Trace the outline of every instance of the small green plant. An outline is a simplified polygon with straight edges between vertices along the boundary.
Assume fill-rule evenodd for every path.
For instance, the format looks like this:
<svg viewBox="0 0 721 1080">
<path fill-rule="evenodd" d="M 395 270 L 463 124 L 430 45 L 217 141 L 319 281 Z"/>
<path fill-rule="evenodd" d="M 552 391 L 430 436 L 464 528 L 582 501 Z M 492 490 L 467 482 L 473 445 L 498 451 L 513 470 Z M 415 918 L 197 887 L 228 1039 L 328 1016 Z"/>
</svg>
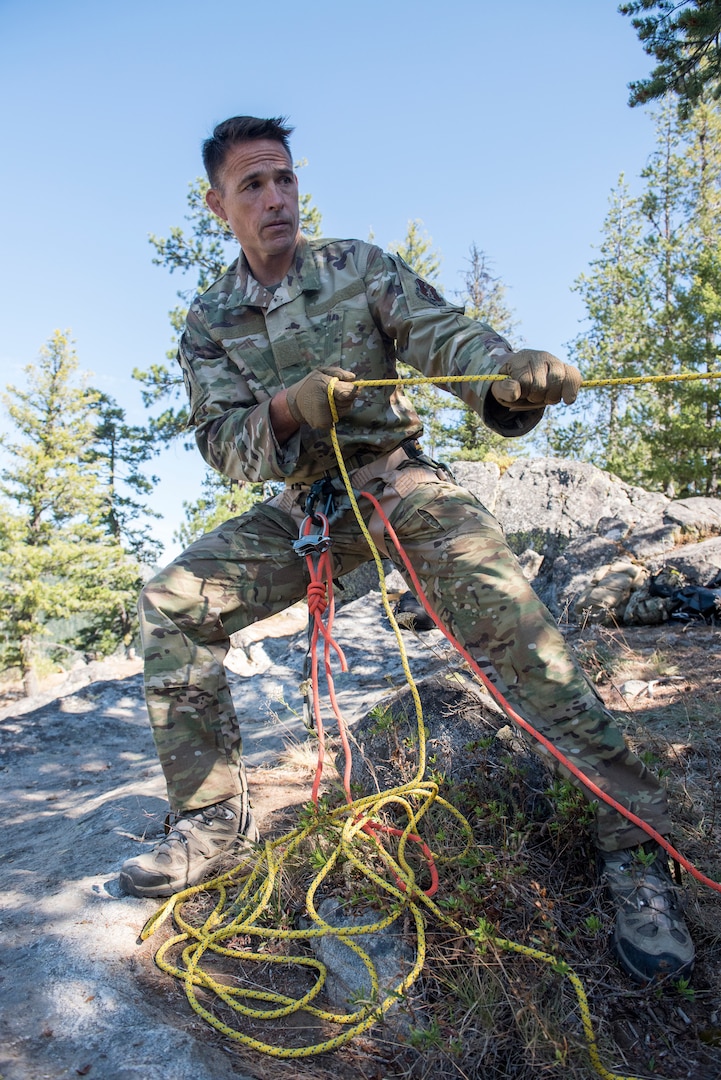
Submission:
<svg viewBox="0 0 721 1080">
<path fill-rule="evenodd" d="M 640 848 L 634 852 L 634 860 L 640 865 L 644 867 L 650 867 L 656 859 L 656 854 L 653 850 L 647 852 Z"/>
<path fill-rule="evenodd" d="M 674 988 L 680 996 L 689 1001 L 694 1001 L 696 994 L 694 989 L 690 984 L 690 980 L 684 977 L 681 977 L 673 983 Z"/>
<path fill-rule="evenodd" d="M 601 931 L 602 925 L 602 921 L 598 915 L 593 914 L 586 917 L 584 924 L 588 932 L 595 935 Z"/>
<path fill-rule="evenodd" d="M 427 1028 L 411 1028 L 409 1032 L 409 1042 L 414 1048 L 427 1050 L 434 1048 L 440 1048 L 443 1044 L 442 1031 L 439 1023 L 434 1017 Z"/>
<path fill-rule="evenodd" d="M 319 871 L 323 869 L 326 864 L 327 860 L 326 856 L 320 848 L 315 848 L 310 854 L 310 862 L 313 869 Z"/>
<path fill-rule="evenodd" d="M 390 706 L 375 705 L 369 712 L 369 718 L 374 721 L 371 733 L 375 735 L 390 731 L 395 727 L 395 720 Z"/>
<path fill-rule="evenodd" d="M 471 753 L 477 750 L 485 750 L 490 748 L 493 744 L 494 740 L 494 736 L 486 736 L 470 742 L 465 745 L 464 749 L 470 753 Z"/>
<path fill-rule="evenodd" d="M 576 825 L 589 825 L 595 820 L 595 810 L 576 787 L 566 780 L 556 779 L 546 793 L 555 806 L 557 817 L 556 827 L 572 822 Z"/>
</svg>

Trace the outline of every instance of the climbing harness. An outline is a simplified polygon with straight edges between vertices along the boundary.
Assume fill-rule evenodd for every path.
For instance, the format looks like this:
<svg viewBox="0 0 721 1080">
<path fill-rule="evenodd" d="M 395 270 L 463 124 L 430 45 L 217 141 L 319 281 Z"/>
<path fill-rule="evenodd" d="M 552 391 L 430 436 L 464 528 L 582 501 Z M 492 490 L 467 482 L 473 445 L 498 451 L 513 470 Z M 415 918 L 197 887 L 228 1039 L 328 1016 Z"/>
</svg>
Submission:
<svg viewBox="0 0 721 1080">
<path fill-rule="evenodd" d="M 411 674 L 402 635 L 389 600 L 380 553 L 365 522 L 338 443 L 332 380 L 327 391 L 334 421 L 331 437 L 346 495 L 377 568 L 383 604 L 399 648 L 403 668 L 414 703 L 417 724 L 418 766 L 412 780 L 391 790 L 354 800 L 350 784 L 351 755 L 348 734 L 336 698 L 332 668 L 333 658 L 347 671 L 345 656 L 333 636 L 334 609 L 330 525 L 337 488 L 325 477 L 311 485 L 294 550 L 306 560 L 310 581 L 308 589 L 310 681 L 312 692 L 312 724 L 318 739 L 319 752 L 311 799 L 298 827 L 218 877 L 174 895 L 148 920 L 140 936 L 145 940 L 171 915 L 180 932 L 167 939 L 155 953 L 158 966 L 181 981 L 193 1010 L 228 1039 L 281 1059 L 303 1058 L 338 1048 L 373 1026 L 414 983 L 425 965 L 425 919 L 429 915 L 479 948 L 516 953 L 546 965 L 569 981 L 575 993 L 590 1062 L 602 1080 L 635 1080 L 607 1070 L 600 1059 L 587 998 L 581 980 L 565 962 L 546 952 L 500 937 L 486 921 L 469 930 L 437 905 L 438 865 L 464 855 L 474 842 L 470 825 L 456 809 L 439 795 L 438 784 L 424 778 L 426 767 L 425 731 L 420 697 Z M 702 874 L 657 832 L 591 782 L 508 704 L 467 652 L 441 624 L 377 499 L 365 489 L 358 495 L 369 500 L 406 567 L 423 608 L 452 643 L 506 714 L 551 753 L 597 798 L 607 803 L 653 838 L 696 879 L 721 893 L 721 886 Z M 349 1013 L 335 1013 L 316 1004 L 326 980 L 326 966 L 306 952 L 294 956 L 280 950 L 291 942 L 308 942 L 323 935 L 333 935 L 360 959 L 369 978 L 370 994 Z M 373 922 L 338 928 L 321 917 L 316 906 L 317 894 L 334 870 L 352 871 L 370 883 L 388 910 Z M 310 924 L 305 930 L 273 925 L 274 898 L 287 865 L 300 855 L 304 844 L 323 833 L 329 852 L 304 897 Z M 382 996 L 374 963 L 358 940 L 388 927 L 407 914 L 413 921 L 417 940 L 415 962 L 398 984 Z M 312 1045 L 282 1046 L 260 1039 L 221 1019 L 208 996 L 213 995 L 241 1018 L 275 1021 L 299 1012 L 344 1030 Z M 207 953 L 265 966 L 290 965 L 314 979 L 311 987 L 299 997 L 251 986 L 241 978 L 232 983 L 218 979 L 201 964 Z M 329 809 L 319 794 L 326 742 L 318 688 L 320 642 L 327 686 L 345 756 L 344 788 L 347 804 Z M 420 824 L 432 806 L 453 816 L 465 846 L 454 856 L 434 853 L 422 839 Z M 472 381 L 467 375 L 440 379 L 358 380 L 357 386 Z M 691 378 L 721 378 L 721 371 L 700 376 L 650 377 L 632 380 L 594 380 L 585 386 Z M 217 897 L 210 914 L 188 916 L 187 911 L 196 897 Z M 406 822 L 404 827 L 390 827 L 384 819 L 389 814 Z M 182 947 L 180 962 L 171 961 L 169 953 Z M 503 378 L 489 375 L 472 380 Z"/>
</svg>

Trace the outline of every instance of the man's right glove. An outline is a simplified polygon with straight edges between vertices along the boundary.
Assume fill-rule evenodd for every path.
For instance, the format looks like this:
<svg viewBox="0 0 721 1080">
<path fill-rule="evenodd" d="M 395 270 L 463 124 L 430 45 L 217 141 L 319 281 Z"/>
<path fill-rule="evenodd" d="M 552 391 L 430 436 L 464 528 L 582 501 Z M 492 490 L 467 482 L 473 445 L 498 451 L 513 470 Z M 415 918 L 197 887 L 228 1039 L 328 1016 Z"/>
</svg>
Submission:
<svg viewBox="0 0 721 1080">
<path fill-rule="evenodd" d="M 499 403 L 512 410 L 528 410 L 563 401 L 568 405 L 575 401 L 582 379 L 580 372 L 576 367 L 566 364 L 550 353 L 543 351 L 524 349 L 508 355 L 508 359 L 499 367 L 499 374 L 508 375 L 507 379 L 491 382 L 491 392 Z"/>
<path fill-rule="evenodd" d="M 331 428 L 333 421 L 328 398 L 328 386 L 333 378 L 339 379 L 332 392 L 337 413 L 340 418 L 349 412 L 358 389 L 352 385 L 356 375 L 352 372 L 338 367 L 314 369 L 309 375 L 287 388 L 286 401 L 289 410 L 295 421 L 300 424 L 304 423 L 313 428 L 321 430 Z"/>
</svg>

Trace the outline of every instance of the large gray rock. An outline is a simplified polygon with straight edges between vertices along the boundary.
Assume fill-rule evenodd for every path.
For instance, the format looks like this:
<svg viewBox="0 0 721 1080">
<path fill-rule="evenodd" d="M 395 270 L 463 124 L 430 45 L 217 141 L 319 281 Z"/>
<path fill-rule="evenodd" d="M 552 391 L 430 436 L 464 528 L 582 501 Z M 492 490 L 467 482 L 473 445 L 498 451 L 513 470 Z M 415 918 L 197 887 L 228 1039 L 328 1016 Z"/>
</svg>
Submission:
<svg viewBox="0 0 721 1080">
<path fill-rule="evenodd" d="M 389 994 L 393 994 L 412 970 L 416 960 L 415 950 L 403 935 L 403 919 L 389 927 L 371 932 L 345 936 L 331 934 L 308 939 L 313 954 L 327 967 L 327 976 L 323 992 L 332 1006 L 343 1013 L 353 1011 L 374 998 L 370 975 L 364 962 L 346 943 L 351 941 L 366 952 L 375 970 L 379 988 L 379 1003 L 385 1001 Z M 365 927 L 379 921 L 384 917 L 379 911 L 369 908 L 363 914 L 347 913 L 336 897 L 326 897 L 317 908 L 319 916 L 331 926 L 339 928 Z M 407 1026 L 407 1017 L 401 1018 L 390 1016 L 391 1024 L 402 1029 Z M 389 1013 L 398 1012 L 398 998 L 385 1014 L 388 1021 Z M 310 919 L 303 919 L 303 926 L 311 926 Z"/>
<path fill-rule="evenodd" d="M 454 472 L 458 480 L 478 497 L 497 518 L 510 537 L 535 534 L 573 538 L 584 532 L 594 531 L 602 518 L 613 518 L 630 526 L 649 523 L 661 516 L 669 502 L 667 497 L 659 493 L 651 493 L 630 485 L 588 463 L 554 458 L 518 459 L 491 485 L 489 467 L 484 463 L 458 462 L 454 464 Z M 484 503 L 483 492 L 490 501 Z"/>
<path fill-rule="evenodd" d="M 721 537 L 715 537 L 693 544 L 683 544 L 675 549 L 671 555 L 664 561 L 671 563 L 692 583 L 697 584 L 708 585 L 721 574 Z M 649 560 L 648 567 L 654 572 L 661 568 L 662 560 Z"/>
<path fill-rule="evenodd" d="M 701 537 L 721 533 L 721 500 L 707 497 L 691 497 L 691 498 L 673 501 L 665 510 L 665 519 L 680 526 L 684 534 L 696 535 Z"/>
<path fill-rule="evenodd" d="M 455 477 L 460 484 L 472 492 L 487 509 L 494 513 L 501 482 L 501 470 L 495 462 L 469 462 L 459 461 L 453 463 L 452 469 Z"/>
<path fill-rule="evenodd" d="M 594 592 L 610 565 L 622 562 L 640 568 L 631 586 L 636 589 L 648 576 L 666 565 L 676 566 L 690 584 L 707 585 L 721 572 L 721 499 L 701 497 L 673 500 L 660 493 L 648 492 L 584 462 L 550 458 L 515 461 L 502 475 L 495 464 L 459 462 L 454 465 L 455 477 L 495 514 L 537 593 L 557 618 L 574 621 L 591 616 L 617 621 L 624 603 L 620 594 L 616 603 L 597 601 Z"/>
</svg>

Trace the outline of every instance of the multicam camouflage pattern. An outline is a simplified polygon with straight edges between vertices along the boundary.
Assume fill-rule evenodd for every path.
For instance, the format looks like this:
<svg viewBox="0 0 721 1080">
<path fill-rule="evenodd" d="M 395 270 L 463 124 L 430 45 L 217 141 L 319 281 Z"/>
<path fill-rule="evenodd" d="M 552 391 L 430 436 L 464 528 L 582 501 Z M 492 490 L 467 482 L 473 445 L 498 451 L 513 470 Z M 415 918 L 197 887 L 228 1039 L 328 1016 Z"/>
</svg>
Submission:
<svg viewBox="0 0 721 1080">
<path fill-rule="evenodd" d="M 494 518 L 470 494 L 448 480 L 409 460 L 404 467 L 376 477 L 365 486 L 383 505 L 436 611 L 510 701 L 593 781 L 663 833 L 670 831 L 664 792 L 642 763 L 626 747 L 620 732 L 571 658 L 553 621 L 525 579 Z M 305 563 L 293 550 L 307 487 L 300 485 L 296 491 L 256 507 L 199 540 L 146 587 L 140 604 L 146 659 L 148 708 L 172 806 L 188 810 L 237 793 L 241 742 L 222 665 L 230 633 L 284 608 L 304 596 L 307 585 Z M 331 551 L 336 575 L 345 573 L 369 558 L 368 547 L 350 510 L 333 522 Z M 644 834 L 602 804 L 598 813 L 598 846 L 611 851 L 643 842 Z M 388 540 L 388 553 L 403 574 L 399 557 Z M 372 509 L 365 499 L 362 509 L 370 520 Z"/>
<path fill-rule="evenodd" d="M 148 708 L 173 810 L 190 810 L 230 798 L 240 791 L 241 738 L 223 666 L 230 634 L 301 599 L 307 586 L 305 562 L 292 550 L 309 481 L 337 465 L 328 433 L 304 427 L 282 447 L 276 441 L 269 420 L 270 397 L 317 367 L 342 366 L 367 379 L 395 378 L 398 359 L 431 377 L 495 373 L 510 347 L 487 325 L 467 319 L 398 258 L 362 241 L 303 241 L 289 274 L 274 290 L 254 281 L 243 256 L 191 308 L 178 355 L 190 398 L 190 420 L 205 460 L 228 477 L 253 481 L 286 479 L 285 493 L 204 536 L 145 587 L 140 603 Z M 397 447 L 422 432 L 420 420 L 399 388 L 361 388 L 351 412 L 337 426 L 345 460 L 382 503 L 439 615 L 519 710 L 594 781 L 665 834 L 669 831 L 665 794 L 639 760 L 626 749 L 621 734 L 570 657 L 552 619 L 525 580 L 493 517 L 445 474 L 413 460 Z M 539 422 L 543 409 L 511 413 L 487 394 L 488 382 L 450 387 L 503 435 L 522 434 Z M 338 575 L 369 559 L 367 544 L 340 493 L 331 550 Z M 641 842 L 645 835 L 603 805 L 598 814 L 598 845 L 611 851 Z M 389 541 L 387 553 L 401 570 L 399 558 Z M 370 507 L 366 499 L 363 507 L 375 536 Z"/>
<path fill-rule="evenodd" d="M 462 308 L 449 304 L 398 257 L 358 240 L 302 241 L 287 277 L 272 291 L 254 280 L 242 255 L 214 285 L 192 303 L 178 354 L 190 399 L 190 422 L 205 460 L 218 471 L 234 479 L 256 481 L 273 479 L 308 480 L 336 464 L 329 434 L 304 426 L 283 447 L 276 442 L 269 420 L 270 397 L 304 377 L 312 367 L 339 366 L 353 371 L 359 379 L 395 378 L 397 359 L 443 383 L 443 375 L 495 374 L 511 346 L 485 324 L 464 317 Z M 338 434 L 346 459 L 368 450 L 380 455 L 421 432 L 422 426 L 407 397 L 396 387 L 360 389 L 351 412 L 338 424 Z M 453 384 L 448 388 L 482 415 L 492 429 L 505 435 L 522 435 L 538 422 L 544 409 L 512 413 L 487 394 L 489 382 Z"/>
</svg>

